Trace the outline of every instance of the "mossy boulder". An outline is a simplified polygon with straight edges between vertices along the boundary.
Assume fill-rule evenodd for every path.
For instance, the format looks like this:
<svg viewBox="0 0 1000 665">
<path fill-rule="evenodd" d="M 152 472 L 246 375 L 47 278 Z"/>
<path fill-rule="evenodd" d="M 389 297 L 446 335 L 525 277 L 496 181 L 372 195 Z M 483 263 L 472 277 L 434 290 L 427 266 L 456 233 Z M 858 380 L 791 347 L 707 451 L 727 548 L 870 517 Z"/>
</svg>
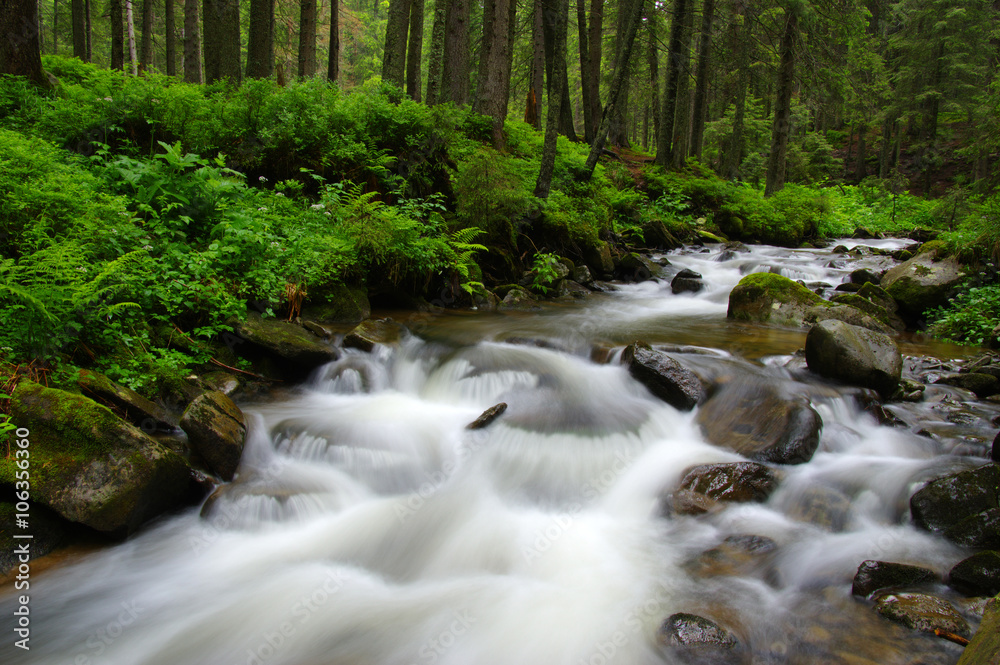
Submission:
<svg viewBox="0 0 1000 665">
<path fill-rule="evenodd" d="M 250 357 L 259 356 L 261 353 L 275 357 L 292 364 L 300 369 L 308 370 L 337 358 L 339 354 L 338 350 L 298 325 L 274 319 L 265 319 L 255 312 L 250 312 L 246 321 L 237 324 L 235 328 L 236 334 L 247 343 L 235 345 L 236 353 Z"/>
<path fill-rule="evenodd" d="M 68 520 L 117 535 L 126 535 L 156 515 L 196 500 L 200 494 L 189 467 L 181 457 L 117 416 L 107 408 L 84 396 L 23 381 L 13 393 L 10 405 L 13 422 L 29 430 L 32 499 L 48 506 Z M 0 462 L 0 483 L 13 484 L 17 468 L 13 457 Z"/>
<path fill-rule="evenodd" d="M 810 370 L 821 376 L 876 390 L 885 398 L 891 397 L 899 383 L 902 367 L 902 358 L 898 347 L 894 341 L 886 335 L 861 327 L 834 320 L 826 320 L 818 323 L 811 328 L 806 338 L 805 352 L 807 364 Z"/>
<path fill-rule="evenodd" d="M 927 243 L 916 256 L 891 269 L 882 277 L 880 285 L 899 305 L 901 315 L 910 320 L 918 319 L 925 311 L 946 304 L 949 296 L 960 284 L 965 276 L 965 270 L 954 257 L 944 257 L 941 248 L 935 246 L 926 251 Z"/>
<path fill-rule="evenodd" d="M 149 433 L 159 430 L 171 430 L 177 427 L 177 419 L 161 407 L 132 390 L 116 383 L 101 374 L 85 369 L 81 369 L 76 380 L 83 393 L 121 413 L 128 421 L 140 427 L 144 432 Z"/>
<path fill-rule="evenodd" d="M 730 294 L 727 315 L 729 319 L 795 327 L 805 326 L 810 309 L 817 307 L 828 307 L 832 305 L 799 283 L 778 274 L 761 272 L 748 275 L 742 278 Z"/>
<path fill-rule="evenodd" d="M 247 428 L 247 422 L 242 412 L 230 398 L 220 391 L 212 391 L 203 394 L 191 402 L 185 411 L 180 423 L 182 429 L 187 433 L 191 444 L 205 462 L 211 471 L 226 481 L 232 480 L 239 463 L 245 443 Z"/>
<path fill-rule="evenodd" d="M 338 284 L 332 288 L 331 292 L 321 300 L 314 302 L 310 301 L 302 309 L 301 318 L 315 321 L 321 323 L 358 323 L 371 316 L 371 307 L 366 290 L 362 287 L 349 286 L 345 284 Z"/>
</svg>

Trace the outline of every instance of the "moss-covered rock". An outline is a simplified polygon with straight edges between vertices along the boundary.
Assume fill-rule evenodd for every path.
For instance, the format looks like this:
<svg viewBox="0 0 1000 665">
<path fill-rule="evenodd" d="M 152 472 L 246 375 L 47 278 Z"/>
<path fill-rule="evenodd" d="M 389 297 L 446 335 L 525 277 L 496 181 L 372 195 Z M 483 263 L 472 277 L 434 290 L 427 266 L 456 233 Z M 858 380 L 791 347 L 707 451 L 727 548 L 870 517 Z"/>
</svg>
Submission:
<svg viewBox="0 0 1000 665">
<path fill-rule="evenodd" d="M 949 296 L 965 277 L 965 270 L 954 257 L 943 257 L 940 248 L 933 247 L 928 251 L 922 251 L 912 258 L 886 272 L 882 277 L 880 285 L 899 305 L 901 315 L 912 320 L 918 318 L 927 310 L 946 304 Z"/>
<path fill-rule="evenodd" d="M 315 302 L 308 302 L 302 309 L 301 318 L 315 321 L 321 323 L 358 323 L 371 316 L 371 307 L 366 290 L 362 287 L 355 287 L 342 284 L 338 284 L 333 288 L 331 293 L 321 301 Z"/>
<path fill-rule="evenodd" d="M 800 284 L 783 276 L 769 273 L 753 273 L 742 278 L 730 293 L 727 316 L 733 320 L 765 323 L 795 327 L 805 326 L 810 309 L 817 307 L 829 307 L 834 306 Z"/>
<path fill-rule="evenodd" d="M 233 478 L 241 457 L 247 432 L 247 423 L 242 411 L 221 391 L 211 391 L 203 394 L 191 402 L 185 411 L 180 422 L 181 427 L 188 435 L 191 444 L 208 466 L 210 470 L 224 480 L 229 481 Z"/>
<path fill-rule="evenodd" d="M 810 370 L 821 376 L 876 390 L 884 397 L 888 398 L 894 393 L 899 383 L 902 367 L 902 358 L 898 347 L 892 339 L 881 333 L 840 321 L 826 320 L 814 325 L 807 335 L 805 349 L 806 361 Z"/>
<path fill-rule="evenodd" d="M 128 421 L 140 427 L 143 431 L 149 433 L 160 429 L 173 430 L 177 425 L 177 419 L 161 407 L 128 388 L 115 383 L 102 374 L 81 368 L 76 380 L 83 393 L 121 413 Z"/>
<path fill-rule="evenodd" d="M 22 381 L 12 395 L 11 412 L 15 424 L 30 429 L 30 469 L 33 499 L 47 505 L 67 519 L 106 532 L 123 535 L 134 530 L 151 517 L 199 498 L 190 469 L 181 457 L 146 435 L 136 427 L 118 418 L 107 408 L 83 396 Z M 13 457 L 0 461 L 0 482 L 13 484 L 18 469 Z"/>
</svg>

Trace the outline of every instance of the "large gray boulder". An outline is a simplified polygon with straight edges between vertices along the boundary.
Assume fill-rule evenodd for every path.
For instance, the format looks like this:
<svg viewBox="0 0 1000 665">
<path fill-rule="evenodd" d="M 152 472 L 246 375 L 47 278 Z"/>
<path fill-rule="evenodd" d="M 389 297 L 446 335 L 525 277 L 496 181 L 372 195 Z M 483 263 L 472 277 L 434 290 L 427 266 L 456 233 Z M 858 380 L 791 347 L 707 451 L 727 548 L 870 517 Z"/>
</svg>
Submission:
<svg viewBox="0 0 1000 665">
<path fill-rule="evenodd" d="M 239 337 L 265 353 L 289 362 L 301 369 L 310 369 L 340 357 L 338 350 L 329 344 L 325 343 L 313 334 L 298 325 L 274 319 L 265 319 L 255 312 L 250 312 L 247 320 L 236 325 L 235 332 Z M 236 344 L 235 352 L 244 355 L 246 344 Z"/>
<path fill-rule="evenodd" d="M 797 464 L 807 462 L 813 455 L 818 447 L 822 425 L 822 418 L 803 398 L 786 396 L 775 386 L 765 382 L 746 381 L 724 387 L 701 406 L 695 419 L 711 443 L 737 452 L 755 461 L 785 464 Z"/>
<path fill-rule="evenodd" d="M 695 374 L 682 366 L 665 352 L 653 349 L 647 344 L 638 342 L 627 346 L 622 355 L 622 361 L 632 377 L 647 387 L 655 396 L 682 411 L 690 411 L 704 398 L 704 390 L 700 381 Z"/>
<path fill-rule="evenodd" d="M 898 304 L 902 315 L 911 319 L 917 318 L 927 310 L 944 305 L 952 291 L 959 286 L 965 276 L 963 268 L 954 257 L 942 257 L 940 249 L 932 249 L 923 252 L 886 272 L 881 279 L 880 285 Z"/>
<path fill-rule="evenodd" d="M 191 402 L 183 414 L 180 424 L 182 429 L 186 432 L 193 447 L 203 459 L 211 471 L 226 481 L 232 480 L 239 463 L 245 443 L 247 428 L 246 420 L 242 412 L 230 398 L 220 391 L 212 391 L 203 394 Z"/>
<path fill-rule="evenodd" d="M 200 495 L 191 470 L 181 457 L 117 416 L 107 408 L 84 396 L 21 381 L 13 395 L 10 404 L 12 419 L 18 426 L 29 430 L 32 499 L 48 506 L 67 519 L 113 535 L 125 535 L 159 514 L 197 500 Z M 0 461 L 0 483 L 13 485 L 18 468 L 13 456 Z"/>
<path fill-rule="evenodd" d="M 810 370 L 821 376 L 876 390 L 887 399 L 895 392 L 901 376 L 902 360 L 898 345 L 888 336 L 869 329 L 834 320 L 817 322 L 807 334 L 805 349 L 807 364 Z"/>
</svg>

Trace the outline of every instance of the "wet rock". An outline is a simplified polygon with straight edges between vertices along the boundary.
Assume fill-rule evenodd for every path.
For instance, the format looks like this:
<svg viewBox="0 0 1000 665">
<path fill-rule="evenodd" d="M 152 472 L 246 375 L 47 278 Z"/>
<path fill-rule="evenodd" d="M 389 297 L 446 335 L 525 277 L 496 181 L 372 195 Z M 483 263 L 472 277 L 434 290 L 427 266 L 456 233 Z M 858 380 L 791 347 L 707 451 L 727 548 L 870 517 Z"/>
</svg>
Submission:
<svg viewBox="0 0 1000 665">
<path fill-rule="evenodd" d="M 246 420 L 242 412 L 229 397 L 219 391 L 212 391 L 199 396 L 186 409 L 181 420 L 181 428 L 186 432 L 193 447 L 207 464 L 209 469 L 223 480 L 228 481 L 232 479 L 239 464 L 245 442 L 247 427 Z"/>
<path fill-rule="evenodd" d="M 996 665 L 998 661 L 997 655 L 1000 654 L 1000 600 L 994 599 L 987 604 L 979 627 L 969 644 L 964 650 L 957 665 Z"/>
<path fill-rule="evenodd" d="M 528 310 L 537 307 L 537 299 L 529 292 L 523 288 L 519 287 L 515 287 L 510 289 L 504 297 L 498 309 L 501 311 L 522 310 Z"/>
<path fill-rule="evenodd" d="M 695 293 L 701 291 L 704 287 L 701 274 L 686 268 L 675 275 L 671 282 L 671 287 L 672 293 L 676 294 L 688 292 Z"/>
<path fill-rule="evenodd" d="M 321 323 L 358 323 L 368 318 L 371 314 L 371 308 L 366 290 L 362 287 L 354 287 L 343 284 L 338 284 L 330 288 L 330 294 L 325 297 L 323 302 L 309 302 L 303 307 L 300 318 Z"/>
<path fill-rule="evenodd" d="M 1000 508 L 994 508 L 968 516 L 944 532 L 945 537 L 960 545 L 977 548 L 1000 549 Z"/>
<path fill-rule="evenodd" d="M 103 375 L 86 369 L 81 369 L 78 374 L 77 381 L 84 394 L 122 414 L 124 418 L 147 433 L 159 430 L 174 430 L 177 425 L 177 419 L 161 407 L 128 388 L 115 383 Z"/>
<path fill-rule="evenodd" d="M 955 565 L 949 573 L 949 585 L 958 590 L 969 595 L 979 596 L 981 595 L 992 596 L 1000 594 L 1000 551 L 984 551 L 977 553 Z"/>
<path fill-rule="evenodd" d="M 922 567 L 906 564 L 872 560 L 867 560 L 861 563 L 854 578 L 851 594 L 867 598 L 880 591 L 896 588 L 915 586 L 934 582 L 938 580 L 938 576 L 932 571 Z"/>
<path fill-rule="evenodd" d="M 626 347 L 622 355 L 622 361 L 626 366 L 631 376 L 648 388 L 652 394 L 678 409 L 684 411 L 692 410 L 704 397 L 704 390 L 700 381 L 695 374 L 683 367 L 666 353 L 652 349 L 646 344 L 637 342 Z"/>
<path fill-rule="evenodd" d="M 625 282 L 643 282 L 653 278 L 660 273 L 660 268 L 654 263 L 647 258 L 639 254 L 632 252 L 621 257 L 616 264 L 614 270 L 614 276 L 618 279 Z"/>
<path fill-rule="evenodd" d="M 84 396 L 21 381 L 11 398 L 10 407 L 14 422 L 31 430 L 32 498 L 50 507 L 66 519 L 115 535 L 124 535 L 133 531 L 146 521 L 164 512 L 197 500 L 199 496 L 190 469 L 182 458 L 145 434 L 138 428 L 118 418 L 107 408 Z M 17 468 L 11 458 L 0 461 L 0 482 L 13 486 Z"/>
<path fill-rule="evenodd" d="M 843 530 L 847 524 L 851 507 L 851 500 L 847 495 L 833 488 L 820 485 L 808 487 L 792 504 L 787 511 L 789 517 L 796 520 L 812 524 L 830 531 L 839 532 Z"/>
<path fill-rule="evenodd" d="M 901 314 L 914 320 L 927 310 L 946 304 L 950 294 L 961 282 L 964 277 L 964 270 L 954 257 L 940 257 L 940 250 L 934 249 L 921 253 L 888 271 L 881 279 L 880 285 L 899 305 Z"/>
<path fill-rule="evenodd" d="M 774 386 L 761 382 L 748 381 L 725 386 L 702 405 L 695 419 L 711 443 L 730 449 L 756 461 L 783 464 L 797 464 L 809 461 L 817 448 L 822 428 L 822 418 L 803 398 L 786 398 Z"/>
<path fill-rule="evenodd" d="M 397 343 L 404 332 L 403 326 L 389 318 L 382 319 L 369 319 L 362 322 L 346 335 L 343 341 L 345 347 L 371 352 L 376 344 L 389 345 Z"/>
<path fill-rule="evenodd" d="M 236 325 L 235 331 L 238 336 L 263 352 L 294 364 L 302 369 L 310 369 L 340 357 L 338 350 L 330 345 L 325 343 L 314 335 L 298 325 L 273 319 L 263 319 L 257 312 L 250 312 L 247 320 Z M 246 350 L 246 344 L 237 344 L 234 350 L 242 355 Z"/>
<path fill-rule="evenodd" d="M 932 481 L 911 496 L 910 503 L 911 514 L 915 523 L 922 528 L 936 532 L 944 532 L 971 516 L 1000 507 L 1000 466 L 988 464 L 979 468 L 959 473 Z"/>
<path fill-rule="evenodd" d="M 895 391 L 901 375 L 902 359 L 898 346 L 891 338 L 877 332 L 838 321 L 822 321 L 811 328 L 807 335 L 805 348 L 807 363 L 810 370 L 822 376 L 855 385 L 872 388 L 888 399 Z"/>
<path fill-rule="evenodd" d="M 683 662 L 698 665 L 738 663 L 743 660 L 743 648 L 739 640 L 729 631 L 714 622 L 694 614 L 676 613 L 667 618 L 660 627 L 657 633 L 657 641 Z"/>
<path fill-rule="evenodd" d="M 965 620 L 950 603 L 934 596 L 910 593 L 880 595 L 875 602 L 875 609 L 880 615 L 914 630 L 933 634 L 937 630 L 965 637 L 971 636 L 971 629 Z"/>
<path fill-rule="evenodd" d="M 971 391 L 981 398 L 1000 393 L 1000 379 L 992 375 L 978 372 L 970 372 L 968 373 L 955 373 L 945 374 L 939 377 L 934 383 L 938 383 L 962 388 Z"/>
<path fill-rule="evenodd" d="M 737 462 L 735 463 L 720 463 L 696 466 L 688 470 L 680 481 L 679 489 L 704 495 L 715 500 L 725 502 L 765 502 L 777 487 L 779 480 L 775 472 L 765 465 L 754 462 Z"/>
<path fill-rule="evenodd" d="M 500 402 L 485 411 L 471 423 L 465 427 L 469 430 L 477 430 L 486 428 L 501 415 L 505 412 L 508 406 L 506 402 Z"/>
<path fill-rule="evenodd" d="M 869 283 L 876 285 L 880 284 L 881 277 L 872 271 L 864 268 L 860 268 L 851 272 L 848 279 L 852 283 L 862 285 Z"/>
</svg>

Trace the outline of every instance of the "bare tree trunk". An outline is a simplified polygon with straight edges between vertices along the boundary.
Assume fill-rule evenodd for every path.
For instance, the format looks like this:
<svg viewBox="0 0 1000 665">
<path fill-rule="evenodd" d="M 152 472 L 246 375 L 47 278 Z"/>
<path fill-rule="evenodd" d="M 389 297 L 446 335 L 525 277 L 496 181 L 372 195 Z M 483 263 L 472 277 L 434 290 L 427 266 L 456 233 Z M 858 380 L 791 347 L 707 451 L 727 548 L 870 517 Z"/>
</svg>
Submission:
<svg viewBox="0 0 1000 665">
<path fill-rule="evenodd" d="M 450 0 L 446 16 L 446 27 L 442 79 L 442 101 L 451 101 L 458 105 L 467 104 L 469 100 L 470 74 L 470 0 Z"/>
<path fill-rule="evenodd" d="M 791 118 L 791 101 L 795 71 L 795 45 L 798 35 L 798 18 L 795 10 L 789 7 L 785 9 L 786 17 L 780 48 L 781 59 L 778 71 L 777 84 L 771 146 L 769 154 L 765 192 L 765 196 L 771 196 L 783 188 L 786 175 L 786 160 Z"/>
<path fill-rule="evenodd" d="M 274 0 L 251 0 L 249 11 L 249 21 L 246 74 L 247 78 L 263 79 L 270 78 L 274 71 L 274 48 L 273 44 L 274 36 Z"/>
<path fill-rule="evenodd" d="M 548 197 L 550 191 L 556 153 L 561 111 L 559 101 L 565 97 L 564 91 L 565 79 L 561 76 L 551 74 L 566 69 L 566 27 L 568 15 L 568 0 L 543 0 L 543 14 L 546 36 L 552 35 L 551 39 L 546 39 L 546 50 L 552 52 L 550 74 L 548 78 L 548 93 L 549 101 L 540 169 L 534 192 L 536 197 L 544 199 Z"/>
<path fill-rule="evenodd" d="M 691 155 L 700 158 L 703 148 L 704 128 L 706 120 L 708 80 L 710 76 L 709 67 L 711 55 L 712 33 L 712 27 L 714 16 L 715 0 L 704 0 L 701 30 L 699 42 L 696 86 L 694 98 L 694 106 L 692 114 L 692 122 Z"/>
<path fill-rule="evenodd" d="M 506 117 L 509 94 L 511 57 L 511 23 L 514 18 L 511 5 L 516 0 L 486 0 L 491 18 L 488 23 L 489 35 L 484 35 L 484 49 L 480 69 L 482 73 L 477 94 L 476 111 L 493 118 L 492 140 L 494 148 L 501 150 L 504 146 L 503 128 Z"/>
<path fill-rule="evenodd" d="M 71 0 L 71 11 L 73 50 L 73 56 L 81 59 L 86 62 L 86 25 L 84 0 Z"/>
<path fill-rule="evenodd" d="M 329 47 L 328 70 L 328 80 L 335 82 L 339 79 L 340 36 L 339 27 L 339 0 L 331 0 L 330 31 Z"/>
<path fill-rule="evenodd" d="M 0 74 L 5 74 L 25 77 L 35 85 L 47 90 L 52 87 L 47 75 L 42 68 L 40 50 L 38 9 L 37 0 L 8 0 L 0 14 Z"/>
<path fill-rule="evenodd" d="M 191 83 L 202 83 L 202 63 L 200 49 L 199 8 L 199 0 L 185 0 L 184 11 L 184 81 Z"/>
<path fill-rule="evenodd" d="M 111 30 L 111 69 L 124 70 L 124 28 L 122 0 L 110 0 L 109 7 Z"/>
<path fill-rule="evenodd" d="M 434 0 L 434 14 L 428 68 L 428 79 L 426 95 L 426 105 L 434 105 L 441 101 L 442 79 L 442 72 L 444 56 L 444 41 L 445 37 L 447 9 L 446 8 L 447 0 Z"/>
<path fill-rule="evenodd" d="M 138 76 L 138 61 L 136 49 L 136 43 L 134 21 L 133 0 L 125 0 L 126 14 L 126 21 L 131 71 L 133 76 Z"/>
<path fill-rule="evenodd" d="M 312 77 L 316 71 L 316 59 L 317 9 L 316 0 L 300 0 L 300 23 L 298 57 L 298 68 L 297 73 L 299 77 Z"/>
<path fill-rule="evenodd" d="M 168 76 L 176 76 L 176 30 L 173 0 L 164 0 L 165 20 L 165 55 L 166 59 L 165 72 Z"/>
<path fill-rule="evenodd" d="M 140 51 L 139 68 L 141 72 L 146 72 L 152 67 L 153 61 L 153 0 L 143 0 L 141 23 L 141 32 Z"/>
<path fill-rule="evenodd" d="M 402 88 L 405 84 L 405 65 L 407 48 L 407 37 L 409 22 L 411 0 L 390 0 L 386 29 L 382 70 L 382 80 Z"/>
<path fill-rule="evenodd" d="M 407 45 L 406 74 L 406 84 L 408 96 L 415 101 L 421 101 L 421 64 L 423 44 L 423 33 L 425 0 L 411 0 L 411 5 L 409 21 L 409 37 Z"/>
</svg>

